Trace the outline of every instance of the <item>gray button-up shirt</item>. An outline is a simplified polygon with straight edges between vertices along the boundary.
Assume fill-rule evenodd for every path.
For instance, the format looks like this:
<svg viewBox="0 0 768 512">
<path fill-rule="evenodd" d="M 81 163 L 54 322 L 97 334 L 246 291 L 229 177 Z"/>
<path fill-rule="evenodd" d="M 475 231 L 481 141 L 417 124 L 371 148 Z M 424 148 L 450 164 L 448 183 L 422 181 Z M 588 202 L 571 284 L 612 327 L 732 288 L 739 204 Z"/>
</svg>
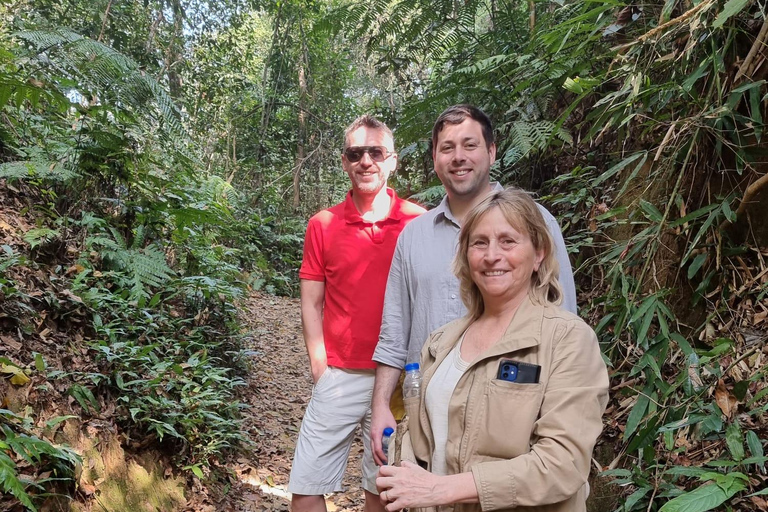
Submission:
<svg viewBox="0 0 768 512">
<path fill-rule="evenodd" d="M 457 248 L 460 225 L 450 211 L 446 196 L 438 206 L 410 222 L 399 235 L 387 283 L 380 336 L 372 360 L 386 365 L 401 368 L 407 363 L 419 361 L 421 348 L 430 333 L 439 327 L 464 315 L 467 311 L 460 297 L 459 282 L 452 270 L 452 262 Z M 572 271 L 561 232 L 557 221 L 547 209 L 538 205 L 554 241 L 556 257 L 560 267 L 559 280 L 563 289 L 563 308 L 576 314 L 576 294 Z M 493 189 L 500 190 L 501 186 L 497 183 Z"/>
</svg>

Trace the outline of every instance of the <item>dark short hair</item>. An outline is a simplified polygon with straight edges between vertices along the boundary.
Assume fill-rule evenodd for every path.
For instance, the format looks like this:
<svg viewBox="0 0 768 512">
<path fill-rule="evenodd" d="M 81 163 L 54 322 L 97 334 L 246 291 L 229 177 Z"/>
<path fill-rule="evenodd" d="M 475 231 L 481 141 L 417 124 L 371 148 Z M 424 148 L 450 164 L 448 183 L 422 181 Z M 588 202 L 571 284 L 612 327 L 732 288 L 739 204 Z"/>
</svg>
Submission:
<svg viewBox="0 0 768 512">
<path fill-rule="evenodd" d="M 358 117 L 344 130 L 344 137 L 343 148 L 347 149 L 347 141 L 349 134 L 362 127 L 380 130 L 386 133 L 391 138 L 394 140 L 393 134 L 391 130 L 386 124 L 372 116 L 367 114 Z"/>
<path fill-rule="evenodd" d="M 476 107 L 468 104 L 459 104 L 450 107 L 443 111 L 438 118 L 435 123 L 432 130 L 431 147 L 433 153 L 435 149 L 439 133 L 442 131 L 446 124 L 459 124 L 468 118 L 474 120 L 480 124 L 485 142 L 488 149 L 494 142 L 493 126 L 490 119 L 483 111 Z"/>
</svg>

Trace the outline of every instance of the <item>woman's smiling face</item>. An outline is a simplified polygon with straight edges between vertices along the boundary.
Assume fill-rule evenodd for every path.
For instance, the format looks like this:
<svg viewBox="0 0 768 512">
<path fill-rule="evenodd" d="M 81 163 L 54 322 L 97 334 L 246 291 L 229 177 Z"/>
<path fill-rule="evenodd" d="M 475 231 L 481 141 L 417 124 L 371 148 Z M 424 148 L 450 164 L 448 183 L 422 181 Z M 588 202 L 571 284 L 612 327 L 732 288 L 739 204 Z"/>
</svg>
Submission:
<svg viewBox="0 0 768 512">
<path fill-rule="evenodd" d="M 527 295 L 531 285 L 531 276 L 539 267 L 544 256 L 543 252 L 535 249 L 528 234 L 517 230 L 508 222 L 499 208 L 492 208 L 480 218 L 469 236 L 468 252 L 467 256 L 471 277 L 479 289 L 486 307 L 507 302 L 520 300 Z"/>
</svg>

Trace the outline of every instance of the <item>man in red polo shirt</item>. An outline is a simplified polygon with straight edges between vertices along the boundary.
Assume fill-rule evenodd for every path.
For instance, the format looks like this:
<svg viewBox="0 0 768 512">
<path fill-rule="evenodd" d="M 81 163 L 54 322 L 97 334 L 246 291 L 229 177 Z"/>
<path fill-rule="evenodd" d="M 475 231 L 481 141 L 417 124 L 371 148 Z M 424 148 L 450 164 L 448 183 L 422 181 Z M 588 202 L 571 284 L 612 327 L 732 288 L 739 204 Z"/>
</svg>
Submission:
<svg viewBox="0 0 768 512">
<path fill-rule="evenodd" d="M 308 351 L 314 387 L 299 433 L 288 489 L 292 494 L 292 511 L 297 512 L 324 512 L 326 508 L 323 495 L 342 490 L 342 480 L 357 424 L 362 426 L 364 450 L 362 473 L 366 512 L 382 511 L 375 483 L 377 468 L 372 455 L 370 439 L 370 408 L 376 364 L 372 360 L 380 329 L 386 283 L 398 235 L 408 222 L 425 211 L 421 207 L 398 198 L 394 191 L 386 187 L 386 181 L 397 165 L 392 133 L 386 125 L 370 116 L 361 116 L 346 129 L 342 165 L 351 180 L 352 188 L 344 202 L 318 213 L 310 219 L 306 233 L 303 262 L 300 270 L 301 310 L 304 338 Z"/>
</svg>

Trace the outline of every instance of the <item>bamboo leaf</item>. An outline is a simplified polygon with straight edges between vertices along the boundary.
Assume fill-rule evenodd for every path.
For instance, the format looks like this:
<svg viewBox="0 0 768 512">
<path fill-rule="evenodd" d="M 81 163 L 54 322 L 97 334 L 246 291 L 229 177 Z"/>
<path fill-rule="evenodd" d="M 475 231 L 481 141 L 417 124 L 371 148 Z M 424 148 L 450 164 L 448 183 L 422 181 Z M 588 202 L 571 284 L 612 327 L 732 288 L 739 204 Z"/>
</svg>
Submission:
<svg viewBox="0 0 768 512">
<path fill-rule="evenodd" d="M 661 222 L 663 218 L 663 214 L 651 203 L 642 199 L 640 201 L 640 206 L 643 211 L 648 219 L 654 222 Z"/>
<path fill-rule="evenodd" d="M 723 10 L 718 15 L 713 23 L 712 27 L 716 29 L 722 27 L 728 19 L 740 12 L 748 4 L 750 0 L 730 0 L 723 6 Z"/>
<path fill-rule="evenodd" d="M 705 253 L 698 254 L 693 260 L 688 270 L 687 275 L 688 279 L 691 279 L 695 276 L 706 261 L 708 257 L 708 253 L 704 252 Z"/>
<path fill-rule="evenodd" d="M 596 186 L 617 174 L 626 168 L 632 163 L 643 157 L 642 163 L 647 157 L 647 152 L 641 151 L 630 156 L 624 159 L 610 168 L 593 181 L 591 185 Z"/>
<path fill-rule="evenodd" d="M 745 455 L 743 443 L 743 437 L 739 423 L 736 421 L 727 427 L 725 439 L 728 448 L 736 462 L 744 459 Z"/>
<path fill-rule="evenodd" d="M 747 431 L 746 438 L 747 444 L 751 453 L 753 457 L 763 457 L 764 453 L 762 444 L 760 440 L 753 430 Z"/>
<path fill-rule="evenodd" d="M 635 431 L 640 422 L 644 417 L 648 407 L 649 401 L 649 396 L 644 392 L 639 395 L 632 409 L 629 414 L 626 425 L 624 435 L 625 440 L 629 439 Z"/>
</svg>

